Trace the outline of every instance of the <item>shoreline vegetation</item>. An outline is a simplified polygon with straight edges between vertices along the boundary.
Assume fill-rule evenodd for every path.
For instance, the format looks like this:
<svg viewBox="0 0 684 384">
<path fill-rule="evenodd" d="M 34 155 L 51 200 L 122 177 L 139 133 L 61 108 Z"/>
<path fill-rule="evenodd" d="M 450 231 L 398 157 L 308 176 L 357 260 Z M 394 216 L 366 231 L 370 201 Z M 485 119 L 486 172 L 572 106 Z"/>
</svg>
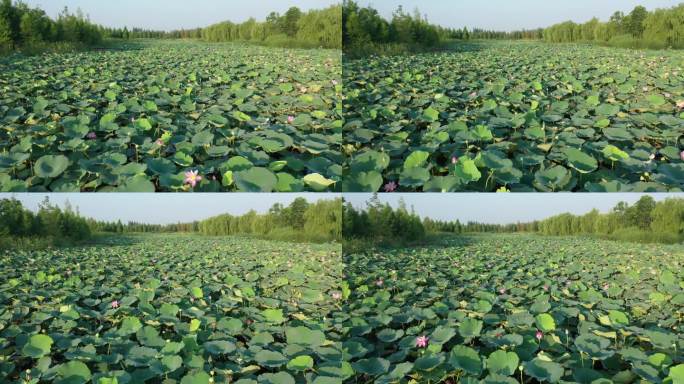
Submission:
<svg viewBox="0 0 684 384">
<path fill-rule="evenodd" d="M 604 239 L 625 242 L 675 244 L 684 242 L 684 198 L 670 198 L 657 202 L 651 196 L 644 196 L 632 206 L 622 201 L 609 212 L 601 213 L 595 209 L 584 215 L 578 216 L 567 213 L 531 222 L 514 223 L 505 225 L 481 223 L 477 222 L 443 221 L 420 217 L 402 200 L 397 208 L 381 203 L 376 193 L 363 208 L 354 207 L 349 202 L 344 205 L 342 230 L 345 248 L 353 251 L 366 248 L 381 247 L 399 247 L 436 244 L 443 235 L 501 234 L 516 233 L 538 234 L 544 236 L 577 236 Z"/>
<path fill-rule="evenodd" d="M 258 213 L 253 210 L 239 216 L 224 214 L 198 221 L 163 225 L 132 222 L 106 222 L 83 217 L 78 210 L 67 203 L 63 208 L 53 204 L 46 198 L 39 206 L 37 213 L 27 209 L 16 198 L 0 199 L 0 250 L 16 249 L 37 250 L 52 247 L 65 247 L 95 243 L 100 239 L 116 235 L 129 235 L 158 233 L 195 234 L 208 237 L 219 236 L 237 236 L 279 241 L 302 243 L 328 243 L 341 241 L 342 199 L 321 200 L 312 204 L 303 198 L 297 198 L 289 205 L 275 204 L 265 213 Z"/>
<path fill-rule="evenodd" d="M 568 21 L 537 29 L 512 31 L 508 32 L 483 29 L 449 28 L 430 23 L 427 15 L 423 15 L 417 8 L 411 13 L 407 12 L 400 6 L 389 20 L 381 16 L 378 11 L 370 6 L 362 7 L 352 0 L 344 0 L 342 9 L 343 49 L 345 55 L 351 59 L 374 55 L 396 55 L 453 49 L 454 44 L 486 40 L 518 40 L 541 41 L 549 43 L 586 43 L 619 48 L 642 49 L 684 49 L 684 24 L 678 21 L 684 17 L 684 3 L 670 8 L 660 8 L 649 12 L 644 6 L 637 6 L 628 14 L 618 11 L 613 14 L 608 21 L 602 22 L 596 17 L 585 23 L 579 23 Z"/>
<path fill-rule="evenodd" d="M 0 0 L 0 56 L 15 53 L 30 55 L 42 53 L 54 53 L 111 48 L 130 41 L 140 39 L 189 39 L 207 42 L 243 42 L 272 47 L 313 49 L 312 48 L 342 49 L 341 5 L 334 5 L 326 8 L 303 11 L 296 7 L 291 7 L 283 15 L 272 11 L 264 21 L 257 21 L 254 17 L 242 23 L 227 21 L 203 27 L 166 31 L 153 30 L 142 28 L 113 28 L 95 24 L 79 9 L 74 12 L 65 7 L 55 19 L 48 16 L 45 11 L 37 7 L 31 7 L 22 1 Z"/>
</svg>

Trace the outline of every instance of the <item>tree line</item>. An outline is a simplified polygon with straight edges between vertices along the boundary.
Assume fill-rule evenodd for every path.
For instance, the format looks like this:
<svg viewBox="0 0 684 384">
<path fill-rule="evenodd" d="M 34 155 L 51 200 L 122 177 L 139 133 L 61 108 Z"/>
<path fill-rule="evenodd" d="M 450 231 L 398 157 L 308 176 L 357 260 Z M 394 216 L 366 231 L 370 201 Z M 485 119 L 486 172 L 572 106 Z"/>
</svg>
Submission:
<svg viewBox="0 0 684 384">
<path fill-rule="evenodd" d="M 13 50 L 24 47 L 33 47 L 53 43 L 66 43 L 92 45 L 100 43 L 103 38 L 103 32 L 100 26 L 93 24 L 80 10 L 72 14 L 67 7 L 62 10 L 56 20 L 51 19 L 44 11 L 37 7 L 33 8 L 20 1 L 14 3 L 10 0 L 0 0 L 0 50 Z"/>
<path fill-rule="evenodd" d="M 266 239 L 299 241 L 306 242 L 325 242 L 341 240 L 342 203 L 340 199 L 326 200 L 310 203 L 305 198 L 296 198 L 289 206 L 278 203 L 274 204 L 266 213 L 261 214 L 253 210 L 243 215 L 237 215 L 224 214 L 193 222 L 166 224 L 151 224 L 135 222 L 124 223 L 120 221 L 112 222 L 98 221 L 89 219 L 88 224 L 93 232 L 114 233 L 195 233 L 208 236 L 253 236 Z"/>
<path fill-rule="evenodd" d="M 543 37 L 545 41 L 557 43 L 578 42 L 598 43 L 607 45 L 634 48 L 650 48 L 654 49 L 673 48 L 684 48 L 684 3 L 674 7 L 649 11 L 644 6 L 637 6 L 628 14 L 619 11 L 614 13 L 607 22 L 602 22 L 595 18 L 585 23 L 576 23 L 569 21 L 551 26 L 544 30 Z"/>
<path fill-rule="evenodd" d="M 334 48 L 339 50 L 342 46 L 341 18 L 342 6 L 334 5 L 324 9 L 303 12 L 297 7 L 291 7 L 282 15 L 276 12 L 271 12 L 264 22 L 260 22 L 253 18 L 241 23 L 226 21 L 206 27 L 201 30 L 201 38 L 206 41 L 213 42 L 220 42 L 243 41 L 273 46 L 312 47 Z"/>
<path fill-rule="evenodd" d="M 186 223 L 162 224 L 151 224 L 132 221 L 125 223 L 119 220 L 113 222 L 99 221 L 92 219 L 87 219 L 88 224 L 92 231 L 98 233 L 116 233 L 120 234 L 131 233 L 182 233 L 197 232 L 199 223 L 198 221 Z"/>
<path fill-rule="evenodd" d="M 416 9 L 413 14 L 407 12 L 400 6 L 393 14 L 391 20 L 387 20 L 380 15 L 378 11 L 370 6 L 362 7 L 352 0 L 344 0 L 342 7 L 342 36 L 344 53 L 350 56 L 361 56 L 371 54 L 390 54 L 429 49 L 440 46 L 454 31 L 430 23 L 427 18 Z"/>
<path fill-rule="evenodd" d="M 0 199 L 0 248 L 34 247 L 30 243 L 36 243 L 35 247 L 72 244 L 90 239 L 93 234 L 101 233 L 120 234 L 149 233 L 192 233 L 209 236 L 252 236 L 267 239 L 304 242 L 323 242 L 338 241 L 342 239 L 342 199 L 321 200 L 311 204 L 305 198 L 297 198 L 288 206 L 278 203 L 273 205 L 268 212 L 261 214 L 253 210 L 243 215 L 236 216 L 225 214 L 198 221 L 167 224 L 152 224 L 136 222 L 104 221 L 83 217 L 67 202 L 64 208 L 51 204 L 47 196 L 36 213 L 23 207 L 22 203 L 14 198 Z"/>
<path fill-rule="evenodd" d="M 511 233 L 516 232 L 530 232 L 553 236 L 566 236 L 587 235 L 626 241 L 676 243 L 684 241 L 684 199 L 678 198 L 669 198 L 657 203 L 651 196 L 644 196 L 631 206 L 624 202 L 618 203 L 610 212 L 602 214 L 595 209 L 584 215 L 575 215 L 566 213 L 550 217 L 546 219 L 531 222 L 502 225 L 475 223 L 469 223 L 464 226 L 457 222 L 443 222 L 426 219 L 425 224 L 431 231 L 438 232 L 464 233 L 471 232 Z"/>
<path fill-rule="evenodd" d="M 60 46 L 55 43 L 67 43 L 73 45 L 93 46 L 101 44 L 107 39 L 121 40 L 144 39 L 200 39 L 210 42 L 221 42 L 242 41 L 274 46 L 290 47 L 333 48 L 340 49 L 342 45 L 341 6 L 337 5 L 323 9 L 304 12 L 293 6 L 283 15 L 272 11 L 264 22 L 259 22 L 252 18 L 242 23 L 235 23 L 228 21 L 202 28 L 163 31 L 140 28 L 114 28 L 93 24 L 80 9 L 73 13 L 66 7 L 54 21 L 39 7 L 30 7 L 22 1 L 0 0 L 0 51 L 26 50 Z"/>
<path fill-rule="evenodd" d="M 186 29 L 167 31 L 153 30 L 141 28 L 134 28 L 130 29 L 126 27 L 122 28 L 101 27 L 104 37 L 114 39 L 121 39 L 125 40 L 138 39 L 200 39 L 202 36 L 202 28 Z"/>
<path fill-rule="evenodd" d="M 20 201 L 13 198 L 7 199 L 0 199 L 0 248 L 7 248 L 19 245 L 30 245 L 36 238 L 40 238 L 39 245 L 61 245 L 86 240 L 91 237 L 91 230 L 87 220 L 80 216 L 77 210 L 73 209 L 69 203 L 63 209 L 50 203 L 47 197 L 40 203 L 38 211 L 35 213 L 23 207 Z"/>
<path fill-rule="evenodd" d="M 408 210 L 404 201 L 400 200 L 399 206 L 395 208 L 386 203 L 382 204 L 376 194 L 368 202 L 366 207 L 358 209 L 348 203 L 344 205 L 343 232 L 344 240 L 362 240 L 378 244 L 401 244 L 425 240 L 430 234 L 439 233 L 465 234 L 472 233 L 535 233 L 551 236 L 572 236 L 585 235 L 624 241 L 674 243 L 684 242 L 684 198 L 669 198 L 657 203 L 651 196 L 644 196 L 631 206 L 624 202 L 618 203 L 610 212 L 602 214 L 595 209 L 584 215 L 574 215 L 569 213 L 553 216 L 543 220 L 505 224 L 491 224 L 471 221 L 463 224 L 459 221 L 437 220 L 429 218 L 421 218 L 412 210 Z"/>
<path fill-rule="evenodd" d="M 408 209 L 403 199 L 396 209 L 386 203 L 382 203 L 375 193 L 364 208 L 356 208 L 349 203 L 344 204 L 342 230 L 345 240 L 359 240 L 381 244 L 402 244 L 420 241 L 426 237 L 426 229 L 419 216 L 412 210 Z"/>
<path fill-rule="evenodd" d="M 216 236 L 237 235 L 249 235 L 263 238 L 279 240 L 290 240 L 318 242 L 339 241 L 342 237 L 342 199 L 322 200 L 311 204 L 305 198 L 296 198 L 288 207 L 278 203 L 273 205 L 267 213 L 262 214 L 252 211 L 240 216 L 224 214 L 198 222 L 198 232 L 204 235 Z"/>
</svg>

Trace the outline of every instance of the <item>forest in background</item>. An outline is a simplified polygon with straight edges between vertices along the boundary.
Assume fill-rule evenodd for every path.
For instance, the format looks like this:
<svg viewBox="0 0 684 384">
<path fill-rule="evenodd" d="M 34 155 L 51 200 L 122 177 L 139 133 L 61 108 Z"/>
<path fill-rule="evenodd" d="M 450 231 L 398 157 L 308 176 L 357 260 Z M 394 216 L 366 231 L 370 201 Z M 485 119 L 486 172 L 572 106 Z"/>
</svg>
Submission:
<svg viewBox="0 0 684 384">
<path fill-rule="evenodd" d="M 226 214 L 208 218 L 200 221 L 162 225 L 133 222 L 107 222 L 82 217 L 79 212 L 68 203 L 62 208 L 51 203 L 46 196 L 36 213 L 27 209 L 16 199 L 0 199 L 0 248 L 39 248 L 51 245 L 62 246 L 86 241 L 96 234 L 175 233 L 195 233 L 208 236 L 251 236 L 265 239 L 304 242 L 328 242 L 341 240 L 342 199 L 321 200 L 311 204 L 305 198 L 297 198 L 290 205 L 274 204 L 267 213 L 260 214 L 253 210 L 243 215 L 237 216 Z"/>
<path fill-rule="evenodd" d="M 120 221 L 110 222 L 88 220 L 92 232 L 111 233 L 197 233 L 209 236 L 222 236 L 243 235 L 275 240 L 283 240 L 307 242 L 325 242 L 341 240 L 342 199 L 320 200 L 312 204 L 303 198 L 296 198 L 292 203 L 286 206 L 279 203 L 274 204 L 266 213 L 261 214 L 252 210 L 243 215 L 222 214 L 199 221 L 163 225 L 132 222 L 124 223 Z"/>
<path fill-rule="evenodd" d="M 628 15 L 618 11 L 614 13 L 608 21 L 602 22 L 596 17 L 586 23 L 580 24 L 569 21 L 543 28 L 506 32 L 486 29 L 448 28 L 429 23 L 427 15 L 422 15 L 418 8 L 409 14 L 400 7 L 394 12 L 390 21 L 383 18 L 378 11 L 370 6 L 361 7 L 353 0 L 344 0 L 342 14 L 344 53 L 351 57 L 361 57 L 373 54 L 397 54 L 426 51 L 448 47 L 448 43 L 454 41 L 483 40 L 541 40 L 551 43 L 581 42 L 628 48 L 648 48 L 653 49 L 676 48 L 684 48 L 684 3 L 671 8 L 648 11 L 644 6 L 637 6 Z"/>
<path fill-rule="evenodd" d="M 457 234 L 478 233 L 536 233 L 549 236 L 592 236 L 615 240 L 648 243 L 679 243 L 684 241 L 684 198 L 670 198 L 657 202 L 651 197 L 646 195 L 631 206 L 624 202 L 619 202 L 609 213 L 601 213 L 595 209 L 584 215 L 561 214 L 542 220 L 525 223 L 514 223 L 505 225 L 491 224 L 477 222 L 443 221 L 420 217 L 401 200 L 397 208 L 381 202 L 376 194 L 368 202 L 364 208 L 356 208 L 348 203 L 344 205 L 343 220 L 343 234 L 346 241 L 360 240 L 381 245 L 401 245 L 425 241 L 430 234 L 449 233 Z"/>
<path fill-rule="evenodd" d="M 26 248 L 37 249 L 53 245 L 59 246 L 72 244 L 90 239 L 92 235 L 89 223 L 68 203 L 63 209 L 51 203 L 47 197 L 40 205 L 36 213 L 23 207 L 20 201 L 13 199 L 0 199 L 0 249 L 17 248 Z"/>
<path fill-rule="evenodd" d="M 282 16 L 276 12 L 271 12 L 263 23 L 252 18 L 242 23 L 235 23 L 227 21 L 206 27 L 201 32 L 201 38 L 206 41 L 213 42 L 221 42 L 238 41 L 255 42 L 263 45 L 283 47 L 329 48 L 342 49 L 342 30 L 341 19 L 342 8 L 339 4 L 323 9 L 304 12 L 296 7 L 291 7 Z"/>
<path fill-rule="evenodd" d="M 90 22 L 82 12 L 71 13 L 66 7 L 54 21 L 40 8 L 32 8 L 20 1 L 15 3 L 10 0 L 0 0 L 0 53 L 19 49 L 30 50 L 50 49 L 57 50 L 71 49 L 80 46 L 88 46 L 102 43 L 103 37 L 102 28 Z"/>
<path fill-rule="evenodd" d="M 597 17 L 585 23 L 576 23 L 569 21 L 551 26 L 544 30 L 543 37 L 545 41 L 556 43 L 579 42 L 586 42 L 626 48 L 640 48 L 659 49 L 670 48 L 679 49 L 684 48 L 684 3 L 674 7 L 649 11 L 644 6 L 637 6 L 628 14 L 619 11 L 614 13 L 607 22 L 601 22 Z"/>
<path fill-rule="evenodd" d="M 31 7 L 22 1 L 0 0 L 0 54 L 19 50 L 25 53 L 31 53 L 47 51 L 64 51 L 103 45 L 108 42 L 138 39 L 195 39 L 210 42 L 246 42 L 277 47 L 332 48 L 340 49 L 342 44 L 341 6 L 337 5 L 318 10 L 302 11 L 296 7 L 292 7 L 283 15 L 272 11 L 263 23 L 252 18 L 240 24 L 227 21 L 205 27 L 167 31 L 160 31 L 141 28 L 115 28 L 94 24 L 80 9 L 72 13 L 66 6 L 56 19 L 52 19 L 40 7 Z"/>
</svg>

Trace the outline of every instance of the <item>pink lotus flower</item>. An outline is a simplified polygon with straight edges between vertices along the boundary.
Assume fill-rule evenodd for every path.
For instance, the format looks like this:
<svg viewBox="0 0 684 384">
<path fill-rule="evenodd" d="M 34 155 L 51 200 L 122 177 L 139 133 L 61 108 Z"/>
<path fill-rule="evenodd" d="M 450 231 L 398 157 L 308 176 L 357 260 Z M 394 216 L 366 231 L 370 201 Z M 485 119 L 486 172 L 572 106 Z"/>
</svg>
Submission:
<svg viewBox="0 0 684 384">
<path fill-rule="evenodd" d="M 680 156 L 680 158 L 683 162 L 684 160 L 684 151 L 681 151 Z"/>
<path fill-rule="evenodd" d="M 499 293 L 502 294 L 502 295 L 506 293 L 506 289 L 502 287 L 502 288 L 499 289 Z"/>
<path fill-rule="evenodd" d="M 290 124 L 292 124 L 294 121 L 294 117 L 292 116 L 288 116 L 287 118 L 287 122 Z"/>
<path fill-rule="evenodd" d="M 164 145 L 164 141 L 161 139 L 157 139 L 155 142 L 157 145 L 162 146 Z"/>
<path fill-rule="evenodd" d="M 468 95 L 470 96 L 468 97 L 473 98 L 477 96 L 477 92 L 473 92 Z"/>
<path fill-rule="evenodd" d="M 427 347 L 428 343 L 429 340 L 427 336 L 420 336 L 416 338 L 416 347 L 420 348 L 424 348 Z"/>
<path fill-rule="evenodd" d="M 115 309 L 119 307 L 120 305 L 119 301 L 117 300 L 115 300 L 111 302 L 111 305 L 110 303 L 112 309 Z"/>
<path fill-rule="evenodd" d="M 548 285 L 544 285 L 543 288 L 544 291 L 548 291 L 549 290 L 549 286 Z"/>
<path fill-rule="evenodd" d="M 601 288 L 605 291 L 607 291 L 609 289 L 609 285 L 608 283 L 604 283 L 603 287 Z"/>
<path fill-rule="evenodd" d="M 681 100 L 676 102 L 676 105 L 678 109 L 684 109 L 684 100 Z"/>
<path fill-rule="evenodd" d="M 194 171 L 185 172 L 185 178 L 184 183 L 189 184 L 194 188 L 198 182 L 202 181 L 202 176 L 198 175 L 198 171 L 194 169 Z"/>
<path fill-rule="evenodd" d="M 384 282 L 382 278 L 380 278 L 375 282 L 376 286 L 380 287 L 383 286 Z"/>
<path fill-rule="evenodd" d="M 332 295 L 332 298 L 336 300 L 340 300 L 342 298 L 342 294 L 340 292 L 334 291 L 336 292 L 332 292 L 331 297 Z"/>
<path fill-rule="evenodd" d="M 397 188 L 397 183 L 393 181 L 389 181 L 391 182 L 386 183 L 383 188 L 385 192 L 386 192 L 390 193 L 395 191 Z"/>
<path fill-rule="evenodd" d="M 94 132 L 89 132 L 86 137 L 87 137 L 87 139 L 93 140 L 97 138 L 97 134 Z"/>
<path fill-rule="evenodd" d="M 540 342 L 543 337 L 543 333 L 539 330 L 538 329 L 535 335 L 535 338 Z"/>
<path fill-rule="evenodd" d="M 451 163 L 455 165 L 455 163 L 456 165 L 458 161 L 458 157 L 456 156 L 452 156 L 451 161 Z"/>
</svg>

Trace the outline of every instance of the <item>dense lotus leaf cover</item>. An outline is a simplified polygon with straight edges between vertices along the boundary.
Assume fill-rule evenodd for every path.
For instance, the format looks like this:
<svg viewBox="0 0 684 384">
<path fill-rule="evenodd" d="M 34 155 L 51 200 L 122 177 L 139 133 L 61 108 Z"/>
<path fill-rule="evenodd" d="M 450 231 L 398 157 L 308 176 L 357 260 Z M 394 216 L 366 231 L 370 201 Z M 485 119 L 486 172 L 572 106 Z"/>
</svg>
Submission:
<svg viewBox="0 0 684 384">
<path fill-rule="evenodd" d="M 193 189 L 197 191 L 307 191 L 335 190 L 342 173 L 341 54 L 334 50 L 292 50 L 230 44 L 208 44 L 184 42 L 153 42 L 134 50 L 43 55 L 0 62 L 0 191 L 179 191 L 192 189 L 185 181 L 185 172 L 196 171 L 203 178 Z"/>
<path fill-rule="evenodd" d="M 637 51 L 578 45 L 549 45 L 538 43 L 497 43 L 472 44 L 456 51 L 427 54 L 369 58 L 344 61 L 344 95 L 345 191 L 377 191 L 386 183 L 397 182 L 399 191 L 449 192 L 454 191 L 590 191 L 594 192 L 639 191 L 681 191 L 684 186 L 684 163 L 681 153 L 684 149 L 684 54 L 678 51 Z"/>
<path fill-rule="evenodd" d="M 34 381 L 59 383 L 187 383 L 232 382 L 285 383 L 292 382 L 341 383 L 353 374 L 350 364 L 344 362 L 343 341 L 344 329 L 340 326 L 342 298 L 332 297 L 344 287 L 340 245 L 290 244 L 240 238 L 196 238 L 176 234 L 113 239 L 108 245 L 28 252 L 8 252 L 0 255 L 0 382 L 24 383 Z"/>
<path fill-rule="evenodd" d="M 343 349 L 357 375 L 357 383 L 407 383 L 414 382 L 509 383 L 560 382 L 587 383 L 672 382 L 682 378 L 684 358 L 684 334 L 681 329 L 684 310 L 684 251 L 681 246 L 643 245 L 577 238 L 549 238 L 527 235 L 477 235 L 468 237 L 444 239 L 442 244 L 427 247 L 369 251 L 362 254 L 345 254 L 344 260 L 351 293 L 345 309 L 348 316 L 342 324 L 350 333 L 343 343 Z M 425 346 L 419 344 L 422 336 L 428 338 Z"/>
</svg>

